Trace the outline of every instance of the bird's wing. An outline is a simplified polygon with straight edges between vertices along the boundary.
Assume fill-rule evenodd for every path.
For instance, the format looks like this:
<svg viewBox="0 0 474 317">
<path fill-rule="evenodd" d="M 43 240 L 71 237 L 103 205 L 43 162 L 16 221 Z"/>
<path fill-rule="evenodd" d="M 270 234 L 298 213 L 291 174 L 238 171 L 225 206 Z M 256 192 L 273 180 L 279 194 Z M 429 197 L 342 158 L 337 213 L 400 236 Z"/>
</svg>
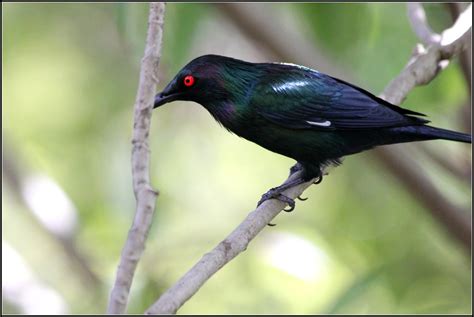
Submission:
<svg viewBox="0 0 474 317">
<path fill-rule="evenodd" d="M 293 129 L 316 129 L 323 130 L 346 129 L 360 129 L 394 127 L 428 123 L 426 120 L 408 115 L 424 115 L 391 104 L 358 87 L 315 71 L 306 71 L 289 69 L 285 74 L 274 74 L 261 81 L 257 86 L 252 103 L 263 118 L 281 126 Z"/>
</svg>

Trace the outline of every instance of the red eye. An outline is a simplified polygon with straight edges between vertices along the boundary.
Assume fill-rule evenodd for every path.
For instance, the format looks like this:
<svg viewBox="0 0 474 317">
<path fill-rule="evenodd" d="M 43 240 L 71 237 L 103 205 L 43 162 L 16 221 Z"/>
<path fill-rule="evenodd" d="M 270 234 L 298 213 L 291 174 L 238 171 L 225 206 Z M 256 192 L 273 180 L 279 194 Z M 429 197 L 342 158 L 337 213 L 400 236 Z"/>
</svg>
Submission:
<svg viewBox="0 0 474 317">
<path fill-rule="evenodd" d="M 185 86 L 190 87 L 194 84 L 195 80 L 193 76 L 191 75 L 189 75 L 185 77 L 183 81 Z"/>
</svg>

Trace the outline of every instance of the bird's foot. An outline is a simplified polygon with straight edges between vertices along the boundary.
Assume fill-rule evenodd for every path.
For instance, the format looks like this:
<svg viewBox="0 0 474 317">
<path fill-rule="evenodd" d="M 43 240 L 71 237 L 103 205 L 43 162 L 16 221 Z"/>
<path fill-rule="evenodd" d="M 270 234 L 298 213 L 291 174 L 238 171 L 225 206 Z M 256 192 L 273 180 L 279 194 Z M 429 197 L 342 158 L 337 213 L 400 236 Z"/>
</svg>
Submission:
<svg viewBox="0 0 474 317">
<path fill-rule="evenodd" d="M 261 198 L 257 205 L 257 207 L 261 205 L 264 202 L 270 199 L 276 199 L 281 201 L 287 204 L 288 208 L 283 209 L 284 211 L 289 212 L 293 211 L 295 208 L 295 200 L 283 194 L 284 191 L 290 188 L 304 183 L 316 177 L 315 184 L 319 184 L 322 180 L 322 174 L 318 167 L 317 171 L 311 170 L 309 176 L 306 167 L 302 163 L 298 162 L 290 169 L 290 176 L 297 172 L 302 171 L 303 173 L 298 178 L 294 178 L 286 182 L 280 186 L 271 189 L 264 194 Z M 296 198 L 302 201 L 308 200 L 307 198 L 303 198 L 299 196 Z"/>
<path fill-rule="evenodd" d="M 295 200 L 291 198 L 286 196 L 281 193 L 284 189 L 283 190 L 278 187 L 277 188 L 273 188 L 263 195 L 257 205 L 257 207 L 261 205 L 264 202 L 270 199 L 276 199 L 288 204 L 289 208 L 287 209 L 282 209 L 286 212 L 290 212 L 294 210 L 295 206 Z"/>
<path fill-rule="evenodd" d="M 290 176 L 299 171 L 303 169 L 303 168 L 302 164 L 298 162 L 299 163 L 297 163 L 290 168 L 290 172 L 289 176 Z"/>
</svg>

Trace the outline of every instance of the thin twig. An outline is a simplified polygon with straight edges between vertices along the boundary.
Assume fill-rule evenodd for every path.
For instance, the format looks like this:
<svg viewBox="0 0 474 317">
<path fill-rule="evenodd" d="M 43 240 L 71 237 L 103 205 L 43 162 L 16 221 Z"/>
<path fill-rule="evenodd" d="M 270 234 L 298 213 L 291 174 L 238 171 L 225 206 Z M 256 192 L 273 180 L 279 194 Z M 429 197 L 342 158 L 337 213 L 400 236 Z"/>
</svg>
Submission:
<svg viewBox="0 0 474 317">
<path fill-rule="evenodd" d="M 472 87 L 472 42 L 468 41 L 466 49 L 461 52 L 459 56 L 460 63 L 461 67 L 466 83 L 469 96 L 469 101 L 464 106 L 460 108 L 459 113 L 459 117 L 463 127 L 463 131 L 467 133 L 471 133 L 471 115 L 472 111 L 471 107 Z M 451 2 L 446 4 L 446 8 L 447 7 L 451 15 L 453 21 L 456 21 L 463 11 L 464 5 L 468 5 L 468 3 L 455 3 Z"/>
<path fill-rule="evenodd" d="M 471 64 L 472 66 L 471 53 L 471 42 L 468 42 L 467 48 L 460 53 L 459 57 L 461 64 L 462 71 L 468 86 L 469 93 L 471 96 L 471 75 L 472 71 Z M 462 3 L 449 2 L 450 3 L 446 3 L 446 7 L 447 7 L 451 15 L 453 21 L 456 21 L 463 11 Z"/>
<path fill-rule="evenodd" d="M 128 234 L 127 240 L 123 248 L 114 286 L 111 292 L 107 313 L 112 314 L 125 313 L 125 311 L 134 274 L 139 260 L 144 250 L 146 238 L 152 222 L 158 192 L 151 187 L 149 180 L 149 156 L 148 139 L 152 107 L 157 82 L 154 74 L 157 69 L 161 54 L 161 47 L 165 6 L 164 3 L 151 3 L 149 16 L 147 37 L 144 56 L 142 60 L 138 90 L 135 102 L 132 148 L 132 172 L 134 193 L 137 201 L 136 212 L 133 224 Z"/>
<path fill-rule="evenodd" d="M 419 200 L 441 224 L 469 250 L 471 246 L 471 237 L 472 228 L 469 214 L 450 203 L 443 193 L 435 187 L 429 179 L 424 174 L 420 172 L 420 168 L 412 168 L 416 164 L 411 160 L 409 160 L 390 147 L 377 148 L 373 151 L 387 168 L 398 175 L 404 181 L 404 185 L 412 192 L 416 192 Z M 467 35 L 471 32 L 467 25 L 465 13 L 471 11 L 471 4 L 460 17 L 453 26 L 442 33 L 441 43 L 450 42 L 446 45 L 432 45 L 426 50 L 421 48 L 415 51 L 411 59 L 402 71 L 385 89 L 381 97 L 394 104 L 399 104 L 405 99 L 409 92 L 417 86 L 426 84 L 432 81 L 441 69 L 440 62 L 451 58 L 456 54 L 460 53 L 470 39 Z M 459 37 L 454 40 L 444 41 L 444 37 L 447 33 L 450 37 L 454 34 Z"/>
<path fill-rule="evenodd" d="M 459 18 L 452 27 L 446 30 L 442 34 L 441 45 L 433 45 L 425 50 L 422 45 L 418 45 L 411 59 L 405 67 L 401 74 L 389 83 L 381 97 L 395 104 L 401 104 L 408 94 L 414 87 L 427 84 L 434 78 L 441 69 L 445 67 L 443 62 L 453 57 L 453 55 L 458 54 L 466 45 L 470 37 L 470 25 L 473 24 L 468 22 L 465 14 L 467 11 L 471 12 L 471 4 Z M 390 100 L 388 100 L 388 93 L 390 93 Z M 451 38 L 456 35 L 456 39 Z M 445 45 L 442 43 L 449 43 Z M 459 22 L 461 19 L 462 23 Z"/>
<path fill-rule="evenodd" d="M 464 47 L 467 47 L 468 41 L 463 39 L 466 38 L 471 39 L 472 15 L 472 3 L 466 9 L 466 10 L 459 15 L 453 26 L 443 31 L 441 35 L 441 39 L 440 44 L 442 53 L 447 54 L 447 58 L 451 57 L 455 51 L 458 52 L 463 48 L 458 48 L 458 44 Z M 456 46 L 455 41 L 457 44 Z"/>
<path fill-rule="evenodd" d="M 174 314 L 191 297 L 196 293 L 199 289 L 210 277 L 241 252 L 245 250 L 250 242 L 286 205 L 278 200 L 269 200 L 248 215 L 246 219 L 224 240 L 217 245 L 213 250 L 203 256 L 200 261 L 191 268 L 176 284 L 165 292 L 145 313 L 149 314 Z M 398 103 L 405 98 L 411 89 L 422 83 L 426 84 L 436 76 L 441 58 L 450 58 L 453 54 L 458 53 L 462 46 L 458 41 L 454 41 L 451 47 L 432 47 L 422 54 L 418 54 L 412 58 L 407 66 L 401 73 L 384 91 L 384 97 L 394 103 Z M 462 232 L 455 235 L 467 244 L 466 237 L 470 236 L 470 220 L 460 216 L 460 212 L 451 213 L 456 208 L 451 206 L 447 200 L 441 197 L 437 203 L 429 206 L 434 209 L 434 215 L 450 228 L 456 228 Z M 385 162 L 389 162 L 389 169 L 396 167 L 396 174 L 401 173 L 396 164 L 404 163 L 403 170 L 405 174 L 401 174 L 402 179 L 416 174 L 419 169 L 409 166 L 394 153 L 382 151 L 387 157 L 378 155 Z M 410 189 L 414 189 L 425 194 L 426 198 L 439 194 L 435 187 L 429 185 L 426 178 L 418 176 Z M 311 182 L 288 189 L 284 194 L 290 197 L 294 198 L 301 194 L 311 183 Z M 293 174 L 286 182 L 299 175 Z M 466 37 L 462 36 L 459 41 L 465 41 Z M 402 88 L 402 94 L 396 89 Z M 444 55 L 446 51 L 452 54 Z M 407 84 L 403 83 L 406 78 Z"/>
<path fill-rule="evenodd" d="M 407 4 L 407 11 L 408 15 L 412 28 L 415 33 L 425 45 L 438 44 L 441 40 L 441 36 L 433 31 L 428 24 L 425 12 L 421 3 L 416 2 L 412 2 Z"/>
</svg>

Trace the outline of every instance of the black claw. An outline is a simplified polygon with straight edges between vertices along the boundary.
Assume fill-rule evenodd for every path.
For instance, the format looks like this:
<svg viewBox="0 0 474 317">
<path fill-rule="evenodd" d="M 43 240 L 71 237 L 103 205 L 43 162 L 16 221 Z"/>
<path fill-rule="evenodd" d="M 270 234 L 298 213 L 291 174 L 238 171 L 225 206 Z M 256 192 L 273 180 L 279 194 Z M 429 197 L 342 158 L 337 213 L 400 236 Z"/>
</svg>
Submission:
<svg viewBox="0 0 474 317">
<path fill-rule="evenodd" d="M 309 198 L 302 198 L 301 196 L 297 196 L 297 199 L 301 201 L 305 201 Z"/>
<path fill-rule="evenodd" d="M 312 183 L 316 185 L 321 183 L 323 179 L 323 177 L 324 176 L 320 175 L 317 180 Z"/>
<path fill-rule="evenodd" d="M 290 212 L 294 210 L 295 208 L 295 203 L 294 199 L 292 199 L 282 194 L 280 194 L 276 197 L 275 198 L 277 199 L 288 204 L 289 206 L 288 210 L 287 208 L 283 209 L 286 212 Z"/>
<path fill-rule="evenodd" d="M 270 223 L 267 224 L 267 225 L 272 227 L 276 226 L 276 224 Z"/>
</svg>

